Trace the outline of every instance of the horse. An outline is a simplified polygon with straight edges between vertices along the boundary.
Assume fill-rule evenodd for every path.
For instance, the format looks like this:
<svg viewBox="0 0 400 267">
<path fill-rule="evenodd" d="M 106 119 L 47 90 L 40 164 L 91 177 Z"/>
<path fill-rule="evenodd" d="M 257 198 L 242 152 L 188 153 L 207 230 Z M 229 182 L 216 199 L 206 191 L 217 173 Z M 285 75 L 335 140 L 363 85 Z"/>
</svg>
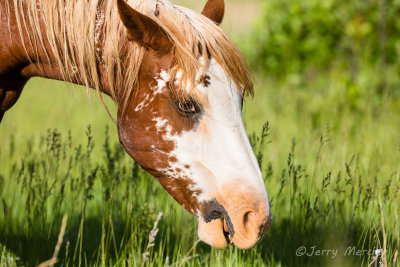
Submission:
<svg viewBox="0 0 400 267">
<path fill-rule="evenodd" d="M 225 7 L 224 0 L 208 0 L 201 14 L 165 0 L 36 0 L 0 0 L 0 122 L 7 110 L 11 108 L 18 99 L 28 79 L 38 77 L 60 80 L 85 86 L 88 90 L 95 89 L 102 104 L 104 95 L 111 97 L 118 107 L 116 121 L 120 142 L 128 154 L 145 170 L 155 177 L 170 195 L 198 220 L 198 233 L 199 239 L 216 248 L 223 248 L 232 243 L 240 249 L 250 248 L 260 241 L 272 222 L 271 208 L 262 175 L 245 130 L 242 117 L 243 97 L 253 94 L 253 78 L 244 57 L 233 41 L 226 35 L 219 25 L 223 19 Z"/>
</svg>

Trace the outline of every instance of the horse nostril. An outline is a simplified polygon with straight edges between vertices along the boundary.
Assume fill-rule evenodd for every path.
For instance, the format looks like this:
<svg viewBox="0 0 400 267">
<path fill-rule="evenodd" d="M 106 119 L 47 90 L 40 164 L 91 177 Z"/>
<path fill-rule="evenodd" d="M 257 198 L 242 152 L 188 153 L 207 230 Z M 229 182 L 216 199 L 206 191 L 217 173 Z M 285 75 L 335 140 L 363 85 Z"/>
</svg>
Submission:
<svg viewBox="0 0 400 267">
<path fill-rule="evenodd" d="M 257 204 L 253 205 L 260 208 L 253 208 L 245 207 L 240 210 L 237 214 L 236 220 L 234 217 L 235 225 L 235 229 L 237 234 L 233 241 L 236 246 L 242 249 L 246 249 L 251 247 L 261 240 L 264 234 L 269 228 L 272 220 L 272 216 L 269 210 L 269 206 L 265 205 Z"/>
<path fill-rule="evenodd" d="M 243 213 L 243 225 L 246 230 L 247 231 L 248 231 L 254 227 L 257 222 L 256 223 L 257 217 L 257 213 L 253 210 L 248 210 Z"/>
<path fill-rule="evenodd" d="M 220 218 L 224 217 L 222 216 L 224 215 L 220 212 L 215 210 L 213 211 L 211 211 L 208 216 L 209 219 L 212 220 Z"/>
<path fill-rule="evenodd" d="M 220 219 L 225 222 L 229 231 L 229 234 L 233 237 L 235 233 L 233 225 L 231 220 L 227 212 L 223 206 L 222 206 L 215 198 L 210 200 L 203 205 L 203 214 L 205 222 L 211 222 L 211 221 L 216 219 Z"/>
<path fill-rule="evenodd" d="M 222 218 L 226 213 L 226 211 L 222 205 L 217 202 L 215 198 L 213 199 L 212 199 L 203 204 L 203 208 L 202 212 L 205 220 L 207 222 L 217 219 Z"/>
</svg>

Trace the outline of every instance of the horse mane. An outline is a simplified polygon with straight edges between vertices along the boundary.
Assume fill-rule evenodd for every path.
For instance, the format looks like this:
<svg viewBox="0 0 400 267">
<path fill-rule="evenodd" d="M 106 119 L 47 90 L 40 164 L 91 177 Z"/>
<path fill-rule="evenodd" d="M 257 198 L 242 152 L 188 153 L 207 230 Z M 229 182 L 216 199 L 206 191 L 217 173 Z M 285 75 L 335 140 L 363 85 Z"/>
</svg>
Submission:
<svg viewBox="0 0 400 267">
<path fill-rule="evenodd" d="M 29 43 L 23 42 L 25 47 L 30 46 L 35 51 L 44 50 L 49 61 L 51 55 L 55 58 L 65 81 L 72 81 L 78 79 L 88 88 L 95 88 L 100 96 L 101 86 L 98 65 L 102 64 L 105 69 L 111 96 L 116 103 L 126 105 L 129 98 L 138 86 L 138 76 L 145 49 L 134 42 L 128 42 L 124 26 L 119 18 L 116 0 L 5 0 L 7 15 L 14 11 L 20 36 L 24 40 L 23 33 L 28 34 Z M 166 0 L 127 0 L 131 7 L 153 19 L 165 30 L 174 46 L 174 72 L 172 78 L 180 71 L 180 82 L 185 81 L 182 85 L 172 89 L 177 96 L 182 96 L 193 89 L 197 82 L 199 69 L 205 71 L 207 64 L 207 60 L 200 60 L 204 52 L 217 61 L 235 84 L 241 95 L 253 93 L 252 75 L 243 56 L 237 47 L 221 28 L 204 16 L 189 9 L 175 5 Z M 50 48 L 45 48 L 45 41 L 49 44 Z"/>
</svg>

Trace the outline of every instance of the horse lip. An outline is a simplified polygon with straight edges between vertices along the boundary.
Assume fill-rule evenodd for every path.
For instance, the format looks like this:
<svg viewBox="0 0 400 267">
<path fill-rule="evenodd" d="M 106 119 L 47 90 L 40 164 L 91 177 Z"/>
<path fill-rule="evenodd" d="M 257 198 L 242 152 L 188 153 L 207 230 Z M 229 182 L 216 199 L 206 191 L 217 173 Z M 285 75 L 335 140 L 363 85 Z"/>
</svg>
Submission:
<svg viewBox="0 0 400 267">
<path fill-rule="evenodd" d="M 229 233 L 229 236 L 231 240 L 234 237 L 235 233 L 233 225 L 230 218 L 227 213 L 225 214 L 223 214 L 223 226 L 224 224 L 223 230 Z"/>
<path fill-rule="evenodd" d="M 229 233 L 229 229 L 225 219 L 223 218 L 222 217 L 223 223 L 223 233 L 228 244 L 232 244 L 233 242 L 233 238 Z"/>
<path fill-rule="evenodd" d="M 224 230 L 225 232 L 229 232 L 229 228 L 228 227 L 225 218 L 223 221 Z"/>
<path fill-rule="evenodd" d="M 206 223 L 216 219 L 220 219 L 220 215 L 224 218 L 221 218 L 223 220 L 224 224 L 224 228 L 225 228 L 225 224 L 226 222 L 227 231 L 229 234 L 231 238 L 233 238 L 235 234 L 235 232 L 233 224 L 230 217 L 229 217 L 228 213 L 224 207 L 214 198 L 210 200 L 209 199 L 207 207 L 213 211 L 209 212 L 206 213 L 208 213 L 205 217 L 204 219 Z"/>
</svg>

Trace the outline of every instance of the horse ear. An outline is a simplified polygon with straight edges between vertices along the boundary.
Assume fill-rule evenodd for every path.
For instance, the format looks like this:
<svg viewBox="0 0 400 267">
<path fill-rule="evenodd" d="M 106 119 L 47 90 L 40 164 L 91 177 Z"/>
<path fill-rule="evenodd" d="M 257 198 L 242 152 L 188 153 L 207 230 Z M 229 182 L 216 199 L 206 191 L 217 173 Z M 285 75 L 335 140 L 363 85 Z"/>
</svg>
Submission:
<svg viewBox="0 0 400 267">
<path fill-rule="evenodd" d="M 207 17 L 218 25 L 222 22 L 224 16 L 225 8 L 224 0 L 208 0 L 202 12 L 203 15 Z"/>
<path fill-rule="evenodd" d="M 147 48 L 151 48 L 158 51 L 163 52 L 168 52 L 172 46 L 167 34 L 154 20 L 130 7 L 128 3 L 125 2 L 125 0 L 117 0 L 118 11 L 121 19 L 127 30 L 128 38 L 133 41 L 134 41 Z"/>
</svg>

